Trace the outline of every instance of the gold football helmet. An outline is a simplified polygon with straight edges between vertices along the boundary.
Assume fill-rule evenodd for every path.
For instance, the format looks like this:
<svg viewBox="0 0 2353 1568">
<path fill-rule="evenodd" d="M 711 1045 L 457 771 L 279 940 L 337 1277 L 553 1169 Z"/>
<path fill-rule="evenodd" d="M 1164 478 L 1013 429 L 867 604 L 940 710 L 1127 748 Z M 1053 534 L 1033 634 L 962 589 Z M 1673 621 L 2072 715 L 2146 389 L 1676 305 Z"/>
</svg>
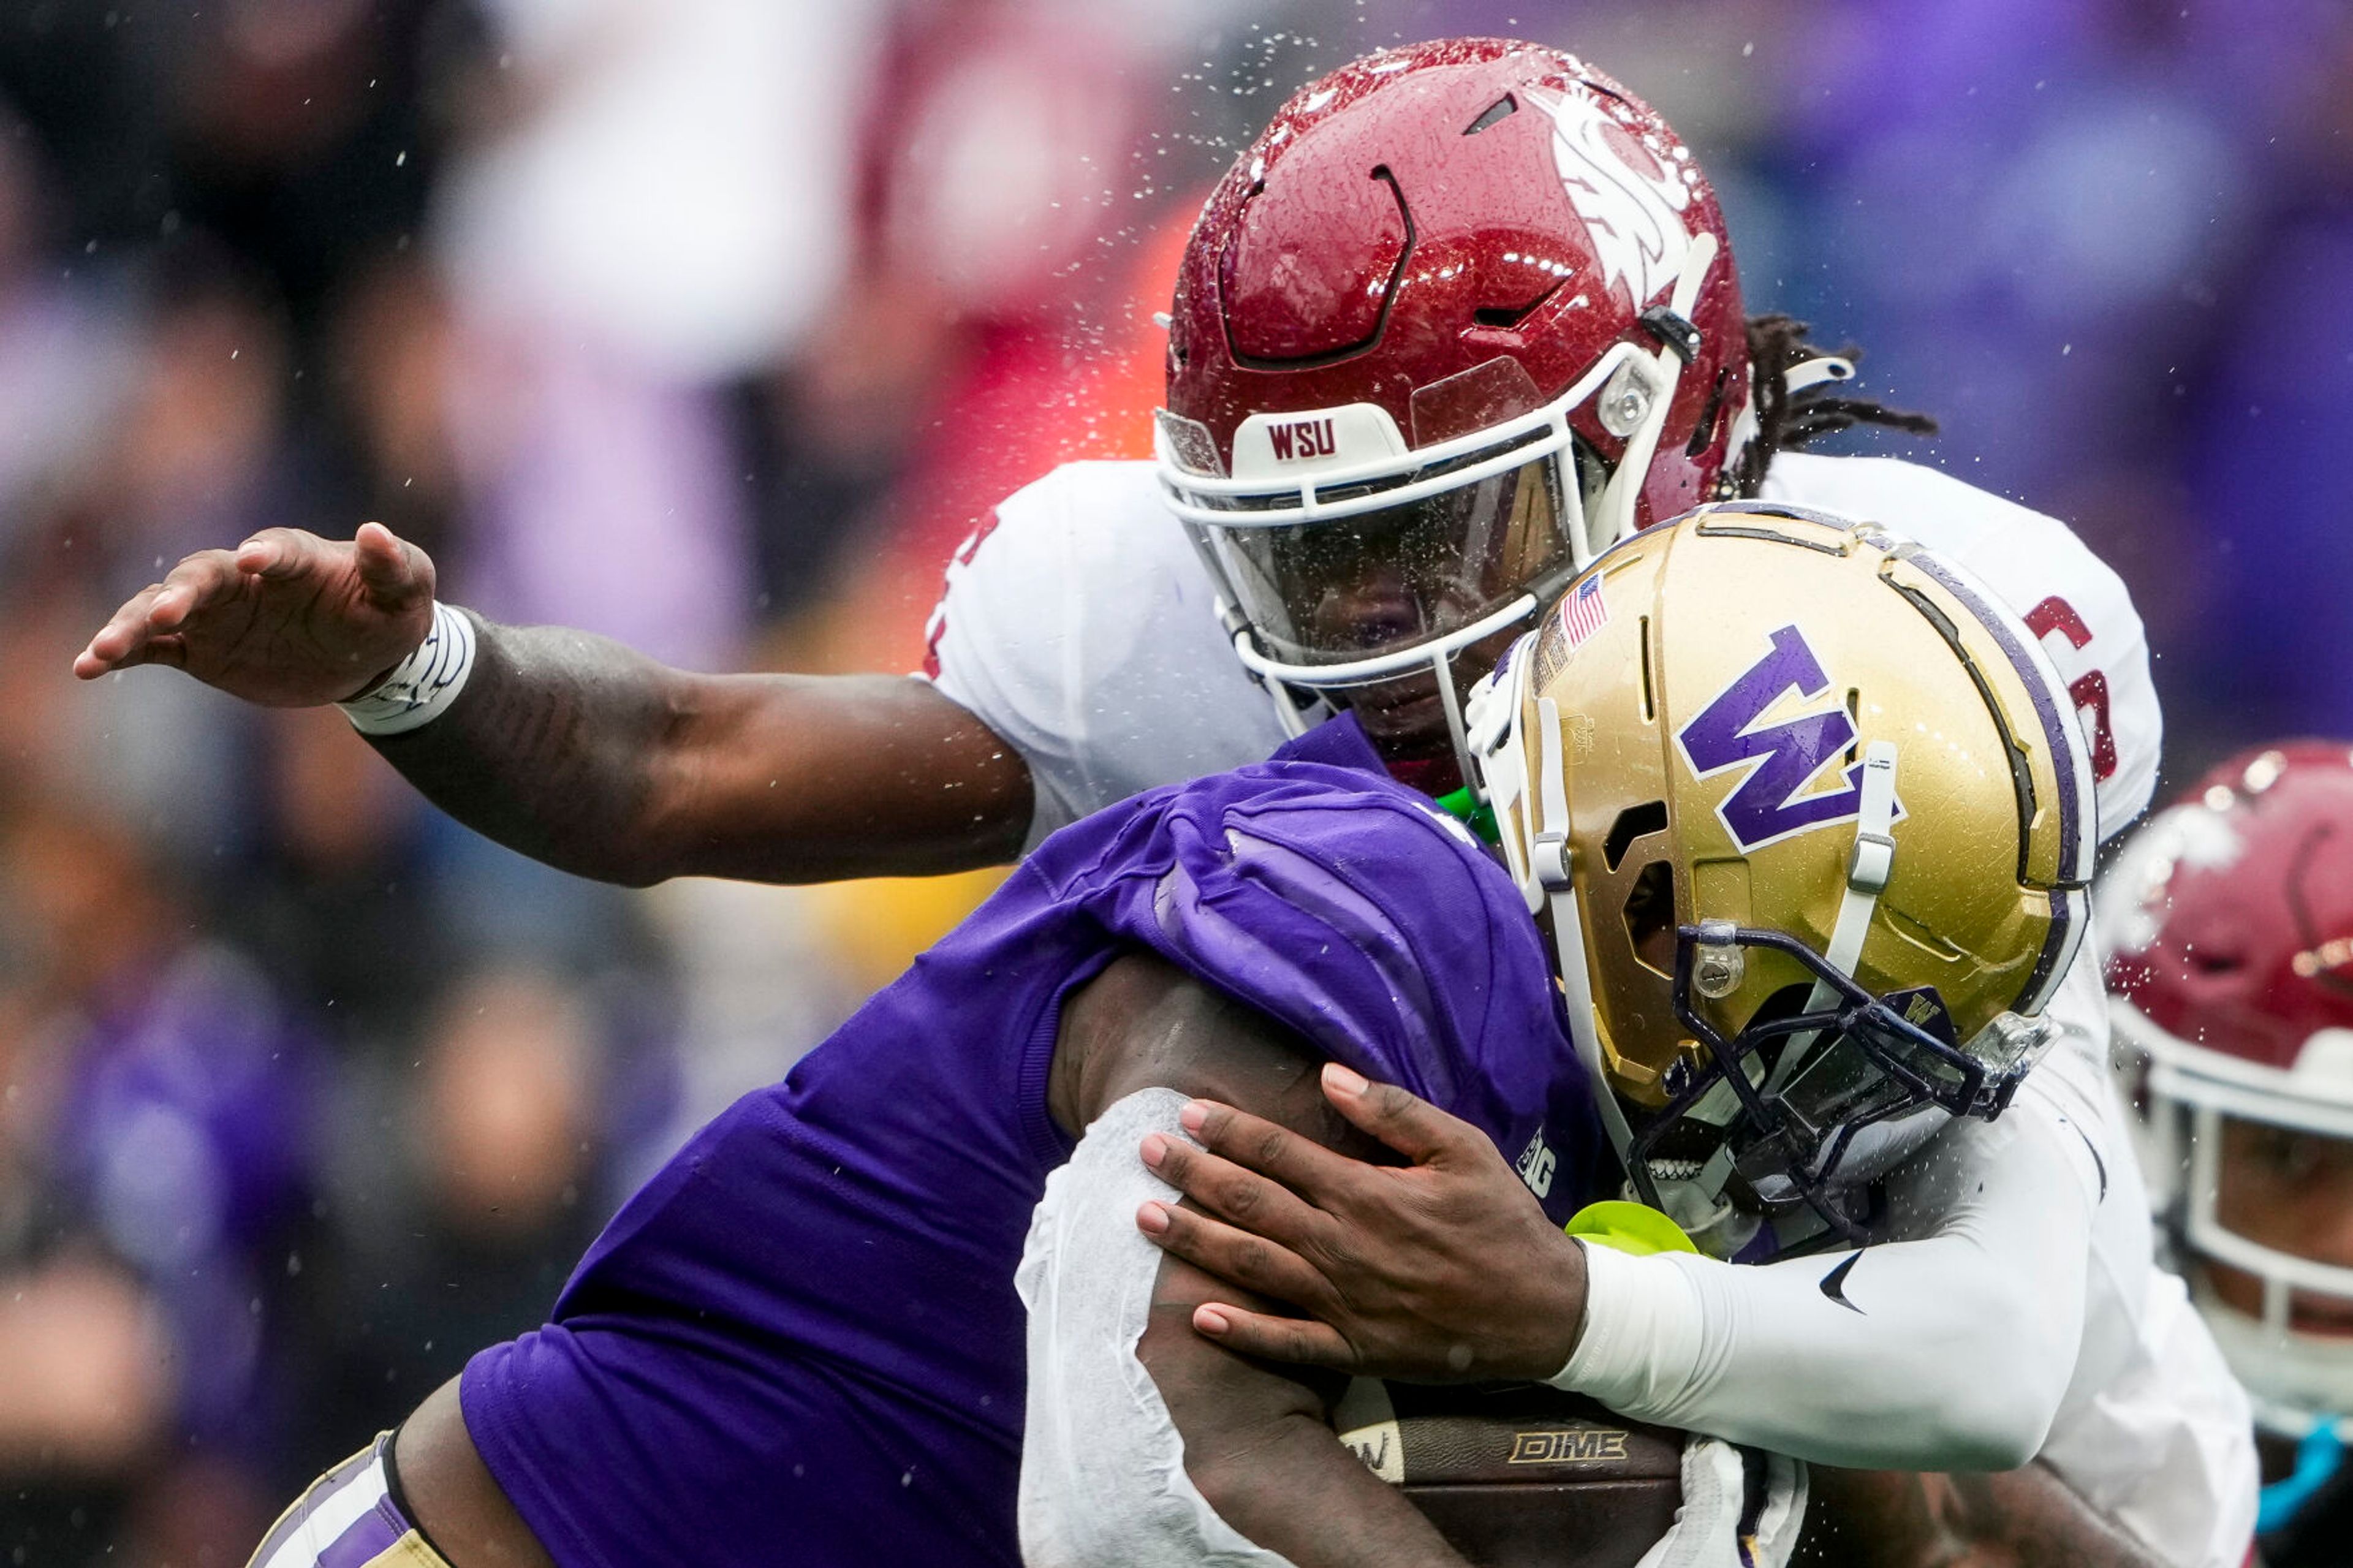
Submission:
<svg viewBox="0 0 2353 1568">
<path fill-rule="evenodd" d="M 1726 1255 L 1767 1217 L 1810 1207 L 1838 1232 L 1852 1236 L 1871 1184 L 1955 1115 L 1997 1116 L 2049 1037 L 2037 1016 L 2069 965 L 2083 932 L 2094 837 L 2090 765 L 2062 683 L 2024 626 L 1951 563 L 1870 527 L 1763 502 L 1726 502 L 1630 538 L 1596 562 L 1472 695 L 1471 732 L 1506 857 L 1535 913 L 1548 915 L 1574 1038 L 1604 1094 L 1602 1112 L 1638 1194 Z"/>
</svg>

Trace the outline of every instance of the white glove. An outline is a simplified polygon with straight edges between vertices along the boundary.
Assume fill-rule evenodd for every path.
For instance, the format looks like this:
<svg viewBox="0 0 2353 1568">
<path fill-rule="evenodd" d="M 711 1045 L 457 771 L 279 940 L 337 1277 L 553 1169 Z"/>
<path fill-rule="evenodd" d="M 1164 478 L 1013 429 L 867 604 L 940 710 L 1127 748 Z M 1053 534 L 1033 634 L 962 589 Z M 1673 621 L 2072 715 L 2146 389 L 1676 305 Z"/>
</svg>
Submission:
<svg viewBox="0 0 2353 1568">
<path fill-rule="evenodd" d="M 1803 1463 L 1787 1457 L 1740 1448 L 1720 1439 L 1689 1435 L 1681 1461 L 1683 1499 L 1674 1525 L 1639 1562 L 1636 1568 L 1785 1568 L 1802 1530 L 1808 1489 L 1808 1473 Z M 1754 1511 L 1746 1508 L 1747 1478 L 1752 1467 L 1762 1470 L 1762 1498 Z"/>
</svg>

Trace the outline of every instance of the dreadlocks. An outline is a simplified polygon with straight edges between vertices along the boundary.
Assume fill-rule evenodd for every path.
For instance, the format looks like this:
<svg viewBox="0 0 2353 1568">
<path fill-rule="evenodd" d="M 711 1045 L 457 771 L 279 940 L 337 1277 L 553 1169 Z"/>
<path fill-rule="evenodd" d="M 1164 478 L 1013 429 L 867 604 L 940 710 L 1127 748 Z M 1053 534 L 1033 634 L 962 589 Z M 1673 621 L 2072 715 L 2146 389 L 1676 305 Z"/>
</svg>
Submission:
<svg viewBox="0 0 2353 1568">
<path fill-rule="evenodd" d="M 1749 317 L 1746 326 L 1753 374 L 1757 432 L 1729 475 L 1733 494 L 1754 499 L 1777 452 L 1801 449 L 1816 437 L 1865 423 L 1920 436 L 1935 436 L 1939 426 L 1931 416 L 1896 410 L 1872 400 L 1837 395 L 1834 383 L 1788 391 L 1786 373 L 1823 352 L 1808 342 L 1809 325 L 1783 313 Z M 1859 359 L 1862 351 L 1851 342 L 1836 351 L 1836 358 Z"/>
</svg>

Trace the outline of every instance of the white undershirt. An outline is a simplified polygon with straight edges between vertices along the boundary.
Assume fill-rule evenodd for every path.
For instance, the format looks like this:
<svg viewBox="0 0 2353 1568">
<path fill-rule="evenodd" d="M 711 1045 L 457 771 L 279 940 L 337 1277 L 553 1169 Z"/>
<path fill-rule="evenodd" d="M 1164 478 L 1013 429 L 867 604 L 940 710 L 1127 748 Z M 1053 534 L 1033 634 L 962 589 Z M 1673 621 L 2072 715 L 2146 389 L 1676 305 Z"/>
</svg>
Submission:
<svg viewBox="0 0 2353 1568">
<path fill-rule="evenodd" d="M 2092 1205 L 2075 1176 L 2083 1143 L 2028 1087 L 1997 1124 L 1966 1121 L 1949 1128 L 1900 1173 L 1905 1207 L 1935 1217 L 1930 1234 L 1852 1251 L 1746 1267 L 1684 1253 L 1635 1258 L 1591 1247 L 1585 1335 L 1558 1383 L 1628 1415 L 1842 1467 L 1935 1470 L 2000 1470 L 2024 1464 L 2042 1447 L 2073 1371 L 2081 1331 Z"/>
<path fill-rule="evenodd" d="M 1189 1142 L 1176 1117 L 1187 1098 L 1168 1089 L 1149 1089 L 1124 1097 L 1090 1125 L 1069 1162 L 1051 1173 L 1031 1223 L 1014 1282 L 1029 1313 L 1025 1428 L 1018 1491 L 1018 1536 L 1026 1568 L 1086 1568 L 1116 1563 L 1133 1568 L 1292 1568 L 1288 1559 L 1250 1542 L 1217 1515 L 1185 1470 L 1183 1443 L 1156 1385 L 1134 1352 L 1146 1324 L 1163 1256 L 1133 1223 L 1137 1207 L 1147 1199 L 1173 1203 L 1182 1195 L 1145 1168 L 1135 1151 L 1149 1131 Z"/>
</svg>

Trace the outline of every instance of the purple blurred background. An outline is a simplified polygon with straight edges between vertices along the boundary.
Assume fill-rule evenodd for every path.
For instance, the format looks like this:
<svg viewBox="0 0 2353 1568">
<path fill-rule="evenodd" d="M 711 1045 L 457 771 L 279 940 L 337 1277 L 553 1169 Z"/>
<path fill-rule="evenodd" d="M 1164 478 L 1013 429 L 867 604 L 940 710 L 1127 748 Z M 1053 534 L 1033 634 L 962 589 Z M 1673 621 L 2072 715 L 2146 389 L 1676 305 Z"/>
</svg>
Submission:
<svg viewBox="0 0 2353 1568">
<path fill-rule="evenodd" d="M 2336 0 L 1655 1 L 1650 5 L 835 0 L 228 0 L 202 7 L 14 0 L 0 23 L 0 1553 L 37 1564 L 236 1564 L 296 1486 L 402 1414 L 480 1344 L 535 1322 L 586 1235 L 686 1127 L 786 1064 L 978 895 L 986 878 L 792 890 L 685 883 L 638 894 L 586 886 L 490 847 L 420 805 L 332 712 L 259 713 L 153 671 L 77 689 L 67 661 L 108 609 L 181 553 L 282 523 L 343 535 L 374 516 L 434 552 L 447 595 L 500 617 L 584 625 L 698 668 L 912 668 L 944 558 L 994 500 L 1065 458 L 1144 455 L 1161 352 L 1153 328 L 1192 208 L 1233 151 L 1303 79 L 1382 43 L 1455 32 L 1515 33 L 1577 48 L 1654 100 L 1697 151 L 1725 196 L 1752 310 L 1785 309 L 1866 350 L 1865 389 L 1945 420 L 1937 442 L 1841 441 L 1919 458 L 2072 521 L 2130 583 L 2151 631 L 2176 784 L 2238 745 L 2283 731 L 2353 733 L 2353 530 L 2334 472 L 2353 387 L 2353 25 Z"/>
</svg>

